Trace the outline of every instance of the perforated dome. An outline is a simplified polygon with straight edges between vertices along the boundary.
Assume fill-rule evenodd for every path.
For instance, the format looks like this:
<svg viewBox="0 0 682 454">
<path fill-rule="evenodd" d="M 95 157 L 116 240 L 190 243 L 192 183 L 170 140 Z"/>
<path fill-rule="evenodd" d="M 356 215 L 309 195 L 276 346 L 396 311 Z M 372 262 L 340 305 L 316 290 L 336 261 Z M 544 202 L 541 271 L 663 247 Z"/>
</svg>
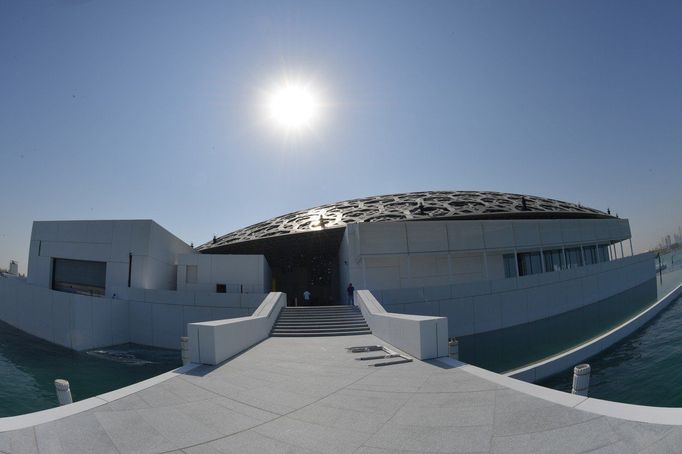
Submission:
<svg viewBox="0 0 682 454">
<path fill-rule="evenodd" d="M 469 191 L 428 191 L 367 197 L 328 204 L 279 216 L 227 234 L 200 246 L 197 250 L 208 250 L 226 245 L 275 237 L 344 227 L 349 223 L 406 221 L 421 220 L 475 219 L 502 219 L 605 218 L 611 216 L 601 211 L 576 204 L 536 196 L 493 192 Z"/>
</svg>

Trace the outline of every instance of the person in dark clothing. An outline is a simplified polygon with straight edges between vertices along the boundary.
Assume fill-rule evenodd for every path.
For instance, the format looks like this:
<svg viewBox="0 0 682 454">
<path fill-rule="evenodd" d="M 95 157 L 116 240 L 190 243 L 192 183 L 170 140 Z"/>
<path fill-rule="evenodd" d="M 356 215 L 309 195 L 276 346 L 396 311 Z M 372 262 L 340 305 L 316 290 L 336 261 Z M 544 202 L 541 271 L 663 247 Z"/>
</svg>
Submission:
<svg viewBox="0 0 682 454">
<path fill-rule="evenodd" d="M 355 290 L 351 282 L 348 286 L 347 288 L 348 298 L 348 303 L 349 305 L 353 305 L 354 303 L 354 290 Z"/>
</svg>

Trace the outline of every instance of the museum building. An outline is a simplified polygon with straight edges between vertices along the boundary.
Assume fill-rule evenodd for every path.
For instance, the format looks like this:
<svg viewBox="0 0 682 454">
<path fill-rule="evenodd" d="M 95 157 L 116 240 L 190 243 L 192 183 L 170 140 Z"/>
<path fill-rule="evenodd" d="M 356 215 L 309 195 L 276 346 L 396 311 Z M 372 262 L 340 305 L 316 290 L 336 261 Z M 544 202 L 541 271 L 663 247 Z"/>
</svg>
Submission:
<svg viewBox="0 0 682 454">
<path fill-rule="evenodd" d="M 103 221 L 35 221 L 32 228 L 27 280 L 0 284 L 0 319 L 25 331 L 55 343 L 78 350 L 127 342 L 175 348 L 188 323 L 249 316 L 270 291 L 286 292 L 288 305 L 304 305 L 303 292 L 310 292 L 307 304 L 336 305 L 349 303 L 346 289 L 351 282 L 356 290 L 370 290 L 388 312 L 448 317 L 449 336 L 464 336 L 524 324 L 574 310 L 635 289 L 656 295 L 655 270 L 652 254 L 633 254 L 629 221 L 586 206 L 536 196 L 476 191 L 429 191 L 362 198 L 329 204 L 280 216 L 213 239 L 194 249 L 151 220 Z"/>
</svg>

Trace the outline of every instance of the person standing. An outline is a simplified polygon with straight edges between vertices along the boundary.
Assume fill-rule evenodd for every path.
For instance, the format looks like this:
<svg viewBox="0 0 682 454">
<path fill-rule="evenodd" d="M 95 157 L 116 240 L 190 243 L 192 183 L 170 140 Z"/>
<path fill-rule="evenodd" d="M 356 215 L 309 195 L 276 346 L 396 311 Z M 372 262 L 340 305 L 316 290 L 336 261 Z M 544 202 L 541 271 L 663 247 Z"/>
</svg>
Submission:
<svg viewBox="0 0 682 454">
<path fill-rule="evenodd" d="M 353 305 L 354 303 L 354 290 L 355 290 L 351 282 L 348 286 L 347 289 L 348 299 L 348 303 L 349 305 Z"/>
<path fill-rule="evenodd" d="M 307 290 L 303 291 L 304 305 L 310 305 L 311 292 Z"/>
</svg>

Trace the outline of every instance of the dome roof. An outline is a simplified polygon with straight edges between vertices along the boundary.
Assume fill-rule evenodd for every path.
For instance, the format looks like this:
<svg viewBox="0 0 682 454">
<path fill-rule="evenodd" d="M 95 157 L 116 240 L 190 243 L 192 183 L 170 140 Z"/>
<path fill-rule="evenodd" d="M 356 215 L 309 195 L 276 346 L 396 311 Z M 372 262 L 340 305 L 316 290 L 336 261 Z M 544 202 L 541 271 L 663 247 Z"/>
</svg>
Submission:
<svg viewBox="0 0 682 454">
<path fill-rule="evenodd" d="M 428 191 L 377 196 L 349 200 L 320 206 L 287 214 L 234 231 L 198 247 L 200 251 L 233 244 L 287 235 L 341 228 L 351 223 L 427 220 L 478 219 L 541 219 L 564 218 L 602 218 L 611 217 L 607 213 L 580 205 L 536 196 L 494 192 L 474 191 Z"/>
</svg>

